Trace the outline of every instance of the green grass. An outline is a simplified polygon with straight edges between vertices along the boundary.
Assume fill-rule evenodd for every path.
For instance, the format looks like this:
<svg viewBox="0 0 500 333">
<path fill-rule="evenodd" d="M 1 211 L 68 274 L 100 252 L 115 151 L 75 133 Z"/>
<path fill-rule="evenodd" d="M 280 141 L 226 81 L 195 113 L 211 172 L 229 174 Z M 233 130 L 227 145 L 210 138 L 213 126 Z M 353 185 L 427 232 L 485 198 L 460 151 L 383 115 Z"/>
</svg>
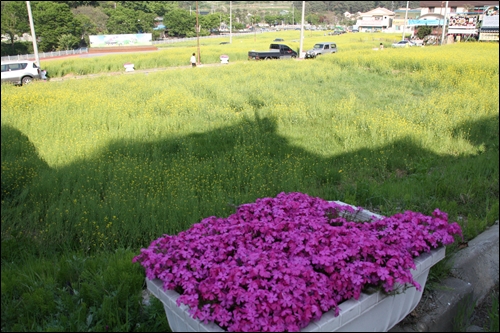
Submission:
<svg viewBox="0 0 500 333">
<path fill-rule="evenodd" d="M 499 330 L 499 316 L 498 297 L 498 293 L 492 293 L 490 296 L 492 300 L 492 305 L 488 312 L 490 320 L 490 324 L 488 330 L 490 332 L 498 332 Z"/>
<path fill-rule="evenodd" d="M 169 44 L 156 44 L 159 50 L 155 52 L 113 54 L 96 57 L 79 56 L 62 59 L 41 59 L 41 67 L 46 70 L 51 78 L 61 77 L 70 74 L 81 75 L 110 72 L 124 72 L 123 63 L 134 63 L 134 68 L 138 70 L 142 69 L 161 68 L 183 66 L 189 65 L 189 58 L 193 52 L 198 52 L 196 39 Z M 284 43 L 298 52 L 300 48 L 300 31 L 282 31 L 270 33 L 263 33 L 240 35 L 233 35 L 231 44 L 222 45 L 218 43 L 231 41 L 229 35 L 216 38 L 200 38 L 200 59 L 203 64 L 220 63 L 220 54 L 228 54 L 231 63 L 247 60 L 249 50 L 267 50 L 274 39 L 279 37 L 284 39 Z M 388 48 L 391 43 L 399 40 L 400 36 L 396 34 L 384 34 L 380 33 L 366 34 L 346 34 L 338 36 L 324 36 L 325 32 L 304 31 L 303 51 L 310 49 L 315 43 L 323 41 L 333 41 L 337 42 L 339 52 L 358 50 L 366 50 L 371 52 L 373 47 L 378 47 L 379 43 L 384 42 Z"/>
<path fill-rule="evenodd" d="M 224 217 L 234 212 L 234 206 L 285 191 L 299 191 L 330 200 L 339 200 L 388 215 L 410 209 L 430 215 L 436 207 L 449 213 L 450 220 L 460 222 L 467 241 L 498 220 L 498 44 L 475 43 L 423 48 L 372 50 L 382 36 L 355 34 L 357 39 L 345 34 L 339 53 L 309 61 L 247 62 L 248 45 L 265 48 L 269 41 L 262 34 L 255 45 L 251 36 L 236 42 L 223 52 L 235 55 L 235 64 L 217 67 L 179 68 L 175 70 L 57 82 L 39 82 L 21 88 L 2 84 L 2 256 L 2 331 L 64 330 L 155 331 L 168 329 L 163 308 L 156 302 L 149 308 L 140 302 L 145 276 L 140 266 L 131 264 L 132 257 L 163 233 L 174 234 L 211 215 Z M 130 55 L 46 62 L 50 73 L 104 72 L 120 68 Z M 143 68 L 185 65 L 194 46 L 186 45 L 151 54 L 135 55 L 133 61 Z M 202 51 L 216 63 L 223 45 L 205 46 Z M 430 270 L 437 280 L 446 275 L 446 266 Z"/>
<path fill-rule="evenodd" d="M 56 258 L 48 258 L 26 257 L 21 265 L 2 260 L 2 330 L 13 331 L 56 331 L 60 332 L 79 331 L 170 331 L 161 302 L 151 297 L 151 306 L 144 306 L 142 296 L 142 289 L 144 285 L 144 274 L 138 265 L 131 265 L 131 260 L 135 253 L 130 250 L 117 250 L 88 257 L 78 253 L 65 253 Z"/>
</svg>

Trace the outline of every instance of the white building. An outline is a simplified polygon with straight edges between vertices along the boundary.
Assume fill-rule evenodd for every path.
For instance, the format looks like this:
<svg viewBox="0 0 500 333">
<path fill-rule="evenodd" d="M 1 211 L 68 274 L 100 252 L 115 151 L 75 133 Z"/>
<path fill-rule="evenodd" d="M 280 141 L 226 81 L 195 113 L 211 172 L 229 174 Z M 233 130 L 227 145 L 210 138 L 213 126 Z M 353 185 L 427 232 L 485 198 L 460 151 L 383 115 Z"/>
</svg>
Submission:
<svg viewBox="0 0 500 333">
<path fill-rule="evenodd" d="M 395 13 L 387 9 L 383 8 L 376 8 L 376 9 L 369 11 L 365 13 L 360 13 L 360 16 L 357 20 L 356 25 L 358 28 L 359 32 L 381 32 L 386 30 L 392 27 L 392 20 L 394 19 Z"/>
</svg>

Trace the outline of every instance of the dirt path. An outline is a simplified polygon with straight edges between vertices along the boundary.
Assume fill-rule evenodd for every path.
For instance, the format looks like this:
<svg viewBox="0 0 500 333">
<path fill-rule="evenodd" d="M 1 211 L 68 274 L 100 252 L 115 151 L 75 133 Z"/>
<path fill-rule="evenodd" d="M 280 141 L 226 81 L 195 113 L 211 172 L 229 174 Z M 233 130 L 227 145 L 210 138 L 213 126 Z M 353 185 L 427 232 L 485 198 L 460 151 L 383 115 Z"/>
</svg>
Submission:
<svg viewBox="0 0 500 333">
<path fill-rule="evenodd" d="M 81 75 L 68 74 L 62 77 L 50 78 L 49 81 L 51 82 L 58 81 L 62 81 L 70 79 L 75 79 L 92 78 L 104 76 L 130 75 L 138 74 L 143 73 L 141 74 L 146 74 L 156 72 L 169 70 L 187 68 L 192 68 L 188 65 L 186 66 L 180 66 L 160 68 L 146 69 L 135 70 L 131 72 L 125 72 L 125 70 L 117 72 L 105 72 L 93 74 Z M 227 64 L 216 63 L 212 64 L 204 64 L 197 66 L 201 68 L 206 67 L 213 67 L 226 66 L 231 65 L 231 63 Z"/>
</svg>

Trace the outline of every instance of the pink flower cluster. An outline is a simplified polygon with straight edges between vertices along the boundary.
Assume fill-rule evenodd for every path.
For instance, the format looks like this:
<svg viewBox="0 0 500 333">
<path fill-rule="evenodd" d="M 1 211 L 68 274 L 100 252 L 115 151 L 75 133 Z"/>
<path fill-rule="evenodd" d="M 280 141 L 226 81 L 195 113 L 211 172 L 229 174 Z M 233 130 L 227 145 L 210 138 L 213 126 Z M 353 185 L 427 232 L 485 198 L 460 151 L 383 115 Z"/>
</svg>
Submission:
<svg viewBox="0 0 500 333">
<path fill-rule="evenodd" d="M 368 222 L 350 221 L 343 216 L 354 216 L 355 212 L 352 208 L 301 193 L 280 193 L 277 197 L 257 199 L 255 203 L 241 205 L 234 214 L 226 218 L 209 217 L 175 236 L 166 235 L 154 241 L 133 260 L 145 266 L 147 279 L 162 279 L 165 289 L 177 290 L 181 295 L 176 302 L 188 305 L 192 316 L 204 322 L 213 321 L 228 331 L 298 331 L 312 320 L 319 319 L 323 313 L 333 308 L 338 316 L 338 304 L 353 297 L 357 300 L 364 287 L 380 286 L 387 292 L 392 291 L 396 284 L 411 284 L 420 289 L 419 284 L 413 279 L 410 269 L 415 267 L 413 258 L 438 246 L 453 243 L 455 234 L 462 234 L 458 223 L 448 223 L 447 214 L 436 209 L 431 217 L 409 211 L 389 217 Z"/>
</svg>

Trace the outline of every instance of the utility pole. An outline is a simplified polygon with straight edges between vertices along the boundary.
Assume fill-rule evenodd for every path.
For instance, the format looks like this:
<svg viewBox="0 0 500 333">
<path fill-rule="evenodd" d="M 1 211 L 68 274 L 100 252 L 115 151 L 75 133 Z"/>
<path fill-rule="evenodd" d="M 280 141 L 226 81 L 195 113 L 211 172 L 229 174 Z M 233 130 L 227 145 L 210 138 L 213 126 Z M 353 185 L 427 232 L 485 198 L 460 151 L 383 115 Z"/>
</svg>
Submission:
<svg viewBox="0 0 500 333">
<path fill-rule="evenodd" d="M 404 23 L 403 30 L 402 40 L 405 40 L 405 31 L 407 23 L 408 11 L 409 5 L 409 1 L 407 1 L 407 3 L 405 15 L 405 19 Z"/>
<path fill-rule="evenodd" d="M 304 30 L 304 26 L 305 8 L 305 1 L 302 1 L 302 12 L 301 25 L 300 44 L 299 54 L 299 58 L 302 58 L 303 54 L 303 46 Z"/>
<path fill-rule="evenodd" d="M 444 17 L 443 22 L 442 30 L 441 45 L 443 45 L 445 33 L 446 23 L 447 10 L 448 6 L 448 1 L 446 1 Z"/>
<path fill-rule="evenodd" d="M 33 39 L 33 45 L 35 57 L 35 61 L 38 67 L 40 67 L 40 62 L 37 45 L 34 24 L 31 10 L 30 1 L 26 1 L 28 13 L 31 32 Z"/>
<path fill-rule="evenodd" d="M 230 28 L 229 26 L 230 32 L 229 30 L 230 36 L 230 45 L 232 42 L 232 1 L 230 1 Z"/>
<path fill-rule="evenodd" d="M 254 32 L 254 42 L 256 42 L 256 30 L 255 23 L 255 19 L 252 15 L 253 28 Z"/>
<path fill-rule="evenodd" d="M 197 65 L 200 65 L 200 51 L 199 34 L 200 30 L 198 18 L 198 11 L 199 13 L 198 6 L 198 1 L 196 1 L 196 24 L 197 42 Z"/>
<path fill-rule="evenodd" d="M 443 16 L 443 23 L 441 25 L 443 31 L 444 29 L 444 20 L 443 7 L 444 1 L 441 1 L 440 11 L 439 14 Z M 442 45 L 442 41 L 440 41 L 440 45 Z"/>
</svg>

